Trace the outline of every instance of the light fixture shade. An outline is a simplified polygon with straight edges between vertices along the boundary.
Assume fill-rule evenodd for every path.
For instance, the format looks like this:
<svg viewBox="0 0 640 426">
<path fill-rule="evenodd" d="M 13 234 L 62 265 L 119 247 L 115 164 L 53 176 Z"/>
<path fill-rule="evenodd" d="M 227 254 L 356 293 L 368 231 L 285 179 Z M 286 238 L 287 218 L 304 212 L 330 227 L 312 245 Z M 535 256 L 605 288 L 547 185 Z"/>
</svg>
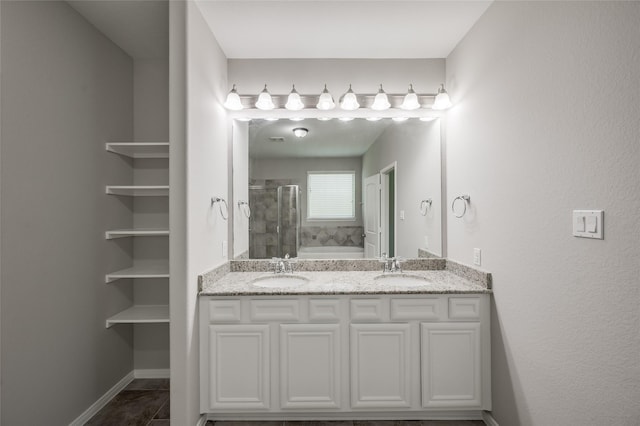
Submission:
<svg viewBox="0 0 640 426">
<path fill-rule="evenodd" d="M 320 95 L 319 100 L 316 106 L 317 109 L 322 110 L 330 110 L 335 108 L 335 103 L 333 98 L 329 92 L 325 83 L 324 89 Z"/>
<path fill-rule="evenodd" d="M 268 92 L 266 84 L 263 90 L 259 95 L 258 100 L 255 105 L 257 109 L 266 110 L 271 110 L 275 108 L 275 106 L 272 100 L 272 98 L 269 92 Z"/>
<path fill-rule="evenodd" d="M 294 128 L 293 131 L 294 135 L 299 138 L 301 138 L 305 137 L 308 133 L 308 129 L 304 128 Z"/>
<path fill-rule="evenodd" d="M 304 105 L 299 94 L 298 93 L 295 88 L 294 84 L 293 87 L 288 97 L 287 103 L 285 104 L 285 108 L 289 110 L 293 110 L 296 111 L 300 110 L 304 108 Z"/>
<path fill-rule="evenodd" d="M 235 84 L 234 84 L 231 91 L 228 94 L 225 102 L 224 107 L 230 110 L 238 111 L 243 109 L 243 104 L 242 106 L 241 100 L 236 90 Z"/>
<path fill-rule="evenodd" d="M 371 109 L 380 111 L 389 109 L 391 105 L 390 104 L 388 100 L 387 94 L 384 91 L 381 83 L 379 91 L 375 97 L 373 104 L 371 105 Z"/>
<path fill-rule="evenodd" d="M 343 110 L 349 110 L 347 111 L 357 110 L 360 106 L 358 102 L 357 98 L 350 85 L 348 90 L 343 96 L 341 101 L 340 106 Z"/>
<path fill-rule="evenodd" d="M 432 109 L 437 110 L 445 110 L 451 107 L 452 105 L 450 98 L 447 92 L 444 87 L 444 84 L 442 84 L 437 93 Z"/>
<path fill-rule="evenodd" d="M 420 104 L 417 95 L 413 89 L 412 85 L 411 83 L 408 92 L 405 96 L 401 105 L 400 104 L 400 108 L 406 110 L 412 110 L 419 109 L 421 105 Z"/>
<path fill-rule="evenodd" d="M 376 122 L 374 121 L 379 121 L 383 118 L 381 117 L 367 117 L 366 120 L 369 121 Z"/>
</svg>

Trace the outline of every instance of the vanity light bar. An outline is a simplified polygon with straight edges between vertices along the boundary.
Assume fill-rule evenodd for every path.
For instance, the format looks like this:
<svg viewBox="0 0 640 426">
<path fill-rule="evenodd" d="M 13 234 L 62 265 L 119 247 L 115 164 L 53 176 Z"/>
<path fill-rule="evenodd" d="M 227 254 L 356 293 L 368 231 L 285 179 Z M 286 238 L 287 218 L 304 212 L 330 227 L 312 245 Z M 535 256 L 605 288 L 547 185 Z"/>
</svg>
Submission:
<svg viewBox="0 0 640 426">
<path fill-rule="evenodd" d="M 381 84 L 378 93 L 368 94 L 355 94 L 350 85 L 347 91 L 335 102 L 326 86 L 319 95 L 305 95 L 297 93 L 294 84 L 290 93 L 285 95 L 269 93 L 266 83 L 260 94 L 256 95 L 238 94 L 235 83 L 224 104 L 228 110 L 236 111 L 258 109 L 264 111 L 284 109 L 291 111 L 300 111 L 306 109 L 316 109 L 329 112 L 333 109 L 352 112 L 361 108 L 382 111 L 392 108 L 408 111 L 422 109 L 444 110 L 452 106 L 443 83 L 436 93 L 417 94 L 414 90 L 410 84 L 406 94 L 388 94 L 384 92 Z"/>
</svg>

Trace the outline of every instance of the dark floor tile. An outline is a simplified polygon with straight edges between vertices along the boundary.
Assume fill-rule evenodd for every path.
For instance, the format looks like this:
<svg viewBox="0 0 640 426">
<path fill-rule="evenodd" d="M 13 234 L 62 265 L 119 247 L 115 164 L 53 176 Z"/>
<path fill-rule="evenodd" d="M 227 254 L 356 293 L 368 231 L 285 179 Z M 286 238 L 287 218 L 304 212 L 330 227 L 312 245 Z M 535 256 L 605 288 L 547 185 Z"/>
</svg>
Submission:
<svg viewBox="0 0 640 426">
<path fill-rule="evenodd" d="M 286 421 L 284 426 L 352 426 L 354 421 L 346 420 L 344 421 Z"/>
<path fill-rule="evenodd" d="M 120 426 L 124 425 L 133 426 L 146 426 L 162 406 L 169 398 L 169 391 L 161 390 L 152 390 L 126 391 L 121 392 L 113 399 L 89 421 L 85 425 L 102 426 Z"/>
<path fill-rule="evenodd" d="M 170 379 L 135 379 L 123 390 L 127 391 L 132 390 L 170 390 Z"/>
<path fill-rule="evenodd" d="M 156 419 L 170 419 L 170 402 L 168 399 L 164 404 L 159 410 L 154 417 L 154 421 Z"/>
<path fill-rule="evenodd" d="M 155 419 L 148 423 L 148 426 L 170 426 L 170 420 L 166 419 L 162 420 Z"/>
<path fill-rule="evenodd" d="M 213 426 L 211 425 L 220 426 L 283 426 L 285 422 L 281 421 L 216 421 L 212 422 L 207 422 L 207 426 Z"/>
</svg>

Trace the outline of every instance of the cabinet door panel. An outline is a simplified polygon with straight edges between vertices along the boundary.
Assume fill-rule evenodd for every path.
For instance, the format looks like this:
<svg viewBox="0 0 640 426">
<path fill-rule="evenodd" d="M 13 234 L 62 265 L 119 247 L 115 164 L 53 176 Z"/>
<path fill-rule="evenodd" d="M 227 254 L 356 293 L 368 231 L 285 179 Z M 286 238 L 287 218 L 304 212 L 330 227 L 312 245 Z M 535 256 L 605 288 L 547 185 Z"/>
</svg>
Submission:
<svg viewBox="0 0 640 426">
<path fill-rule="evenodd" d="M 480 367 L 481 363 L 480 346 L 480 323 L 422 323 L 421 331 L 422 403 L 424 407 L 477 407 L 481 406 L 480 389 L 481 376 Z"/>
<path fill-rule="evenodd" d="M 280 326 L 280 382 L 281 408 L 340 408 L 340 343 L 339 324 L 285 324 Z"/>
<path fill-rule="evenodd" d="M 209 325 L 209 332 L 210 375 L 209 384 L 210 405 L 212 409 L 249 409 L 265 409 L 269 407 L 269 325 Z"/>
<path fill-rule="evenodd" d="M 409 407 L 411 383 L 410 324 L 351 324 L 351 403 L 353 408 L 380 408 Z"/>
</svg>

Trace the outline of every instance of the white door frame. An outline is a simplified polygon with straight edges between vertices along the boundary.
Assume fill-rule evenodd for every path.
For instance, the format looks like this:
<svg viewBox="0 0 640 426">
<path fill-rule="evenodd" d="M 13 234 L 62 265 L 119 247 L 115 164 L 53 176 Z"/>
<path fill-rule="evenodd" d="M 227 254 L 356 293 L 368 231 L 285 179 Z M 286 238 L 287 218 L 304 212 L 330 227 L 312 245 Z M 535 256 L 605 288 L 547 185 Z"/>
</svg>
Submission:
<svg viewBox="0 0 640 426">
<path fill-rule="evenodd" d="M 381 210 L 380 228 L 381 230 L 381 246 L 380 251 L 389 254 L 389 219 L 388 215 L 389 207 L 389 190 L 388 177 L 390 172 L 394 171 L 394 195 L 393 202 L 394 210 L 393 237 L 394 256 L 397 256 L 397 203 L 397 192 L 398 172 L 397 161 L 395 161 L 380 170 L 381 180 L 381 198 L 380 196 Z"/>
</svg>

